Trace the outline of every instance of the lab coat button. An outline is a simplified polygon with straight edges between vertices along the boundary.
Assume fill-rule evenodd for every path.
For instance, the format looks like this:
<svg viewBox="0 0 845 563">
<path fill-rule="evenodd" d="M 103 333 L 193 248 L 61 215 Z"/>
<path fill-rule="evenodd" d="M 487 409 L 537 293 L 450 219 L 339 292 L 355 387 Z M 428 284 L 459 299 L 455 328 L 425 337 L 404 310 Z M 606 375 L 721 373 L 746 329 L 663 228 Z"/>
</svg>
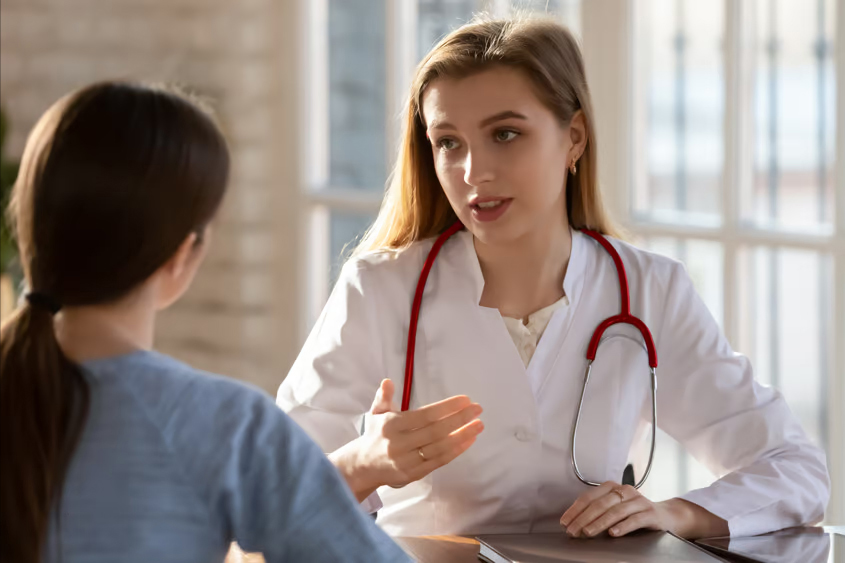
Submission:
<svg viewBox="0 0 845 563">
<path fill-rule="evenodd" d="M 524 442 L 528 442 L 531 438 L 530 433 L 526 430 L 521 427 L 516 430 L 514 434 L 517 440 Z"/>
</svg>

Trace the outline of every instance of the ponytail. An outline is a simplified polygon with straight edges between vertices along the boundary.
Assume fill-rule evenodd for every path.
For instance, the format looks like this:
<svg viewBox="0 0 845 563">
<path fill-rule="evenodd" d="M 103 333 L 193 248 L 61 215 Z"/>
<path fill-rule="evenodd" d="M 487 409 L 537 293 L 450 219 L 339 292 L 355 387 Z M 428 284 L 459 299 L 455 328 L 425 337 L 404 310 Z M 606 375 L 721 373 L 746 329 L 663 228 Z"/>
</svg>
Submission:
<svg viewBox="0 0 845 563">
<path fill-rule="evenodd" d="M 23 306 L 0 328 L 0 442 L 3 475 L 0 481 L 0 535 L 3 539 L 0 549 L 0 560 L 24 563 L 39 563 L 50 520 L 49 516 L 61 495 L 61 488 L 71 455 L 80 437 L 89 408 L 89 387 L 79 368 L 62 353 L 56 338 L 51 307 L 33 298 Z"/>
</svg>

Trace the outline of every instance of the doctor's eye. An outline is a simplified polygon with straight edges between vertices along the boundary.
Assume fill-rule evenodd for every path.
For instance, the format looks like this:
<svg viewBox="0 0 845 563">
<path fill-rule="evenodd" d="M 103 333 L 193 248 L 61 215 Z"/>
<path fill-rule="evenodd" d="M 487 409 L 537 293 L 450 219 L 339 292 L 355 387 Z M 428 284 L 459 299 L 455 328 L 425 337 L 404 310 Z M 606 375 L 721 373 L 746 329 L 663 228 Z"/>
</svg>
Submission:
<svg viewBox="0 0 845 563">
<path fill-rule="evenodd" d="M 494 134 L 495 140 L 502 143 L 506 143 L 511 141 L 520 135 L 520 133 L 514 130 L 510 129 L 499 129 Z"/>
<path fill-rule="evenodd" d="M 446 151 L 453 150 L 459 146 L 456 140 L 449 137 L 443 137 L 435 141 L 435 146 L 441 150 Z"/>
</svg>

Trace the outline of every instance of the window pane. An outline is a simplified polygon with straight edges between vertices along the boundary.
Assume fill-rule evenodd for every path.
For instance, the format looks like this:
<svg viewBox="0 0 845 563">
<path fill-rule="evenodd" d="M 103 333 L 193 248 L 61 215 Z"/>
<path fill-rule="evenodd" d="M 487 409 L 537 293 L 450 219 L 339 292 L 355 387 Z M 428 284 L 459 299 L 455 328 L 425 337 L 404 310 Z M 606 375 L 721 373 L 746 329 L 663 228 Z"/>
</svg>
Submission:
<svg viewBox="0 0 845 563">
<path fill-rule="evenodd" d="M 328 264 L 330 274 L 329 281 L 329 287 L 333 287 L 339 275 L 340 269 L 355 247 L 357 243 L 366 230 L 375 219 L 374 215 L 363 213 L 332 211 L 330 215 L 330 243 L 330 264 Z"/>
<path fill-rule="evenodd" d="M 561 6 L 567 2 L 560 0 L 511 0 L 512 10 L 521 13 L 557 14 L 561 11 Z"/>
<path fill-rule="evenodd" d="M 757 247 L 744 249 L 740 254 L 739 264 L 740 296 L 740 350 L 749 356 L 754 366 L 756 379 L 781 390 L 806 431 L 820 445 L 826 445 L 825 434 L 827 403 L 825 398 L 830 369 L 827 363 L 831 322 L 831 261 L 828 257 L 812 251 Z"/>
<path fill-rule="evenodd" d="M 369 0 L 329 0 L 328 27 L 329 31 L 329 182 L 331 186 L 383 191 L 387 172 L 385 136 L 385 15 L 384 2 L 373 2 Z"/>
<path fill-rule="evenodd" d="M 686 0 L 646 0 L 643 4 L 644 13 L 638 26 L 642 54 L 638 78 L 643 88 L 641 108 L 637 108 L 641 149 L 637 157 L 637 178 L 633 200 L 635 212 L 654 220 L 717 225 L 720 221 L 720 188 L 723 163 L 723 127 L 724 107 L 722 49 L 724 24 L 723 3 Z"/>
<path fill-rule="evenodd" d="M 418 58 L 422 58 L 436 43 L 450 32 L 470 20 L 477 8 L 478 0 L 418 0 Z"/>
<path fill-rule="evenodd" d="M 755 138 L 754 181 L 749 193 L 743 194 L 743 216 L 758 225 L 792 230 L 831 231 L 833 218 L 834 113 L 835 83 L 833 53 L 835 15 L 834 0 L 756 0 L 756 66 L 754 92 Z"/>
<path fill-rule="evenodd" d="M 652 237 L 639 240 L 643 247 L 683 262 L 699 294 L 716 320 L 721 326 L 723 314 L 723 252 L 720 243 L 697 240 L 687 240 L 665 237 Z M 652 473 L 642 490 L 648 498 L 657 501 L 675 497 L 692 489 L 707 486 L 716 479 L 705 467 L 688 454 L 680 444 L 659 429 Z M 648 436 L 644 437 L 645 443 L 638 445 L 637 451 L 648 453 Z M 658 368 L 658 394 L 660 387 L 659 382 L 661 374 Z M 640 466 L 644 468 L 646 463 L 642 462 Z"/>
<path fill-rule="evenodd" d="M 520 13 L 547 14 L 555 17 L 556 20 L 566 25 L 575 35 L 580 37 L 581 23 L 581 0 L 512 0 L 512 7 Z"/>
</svg>

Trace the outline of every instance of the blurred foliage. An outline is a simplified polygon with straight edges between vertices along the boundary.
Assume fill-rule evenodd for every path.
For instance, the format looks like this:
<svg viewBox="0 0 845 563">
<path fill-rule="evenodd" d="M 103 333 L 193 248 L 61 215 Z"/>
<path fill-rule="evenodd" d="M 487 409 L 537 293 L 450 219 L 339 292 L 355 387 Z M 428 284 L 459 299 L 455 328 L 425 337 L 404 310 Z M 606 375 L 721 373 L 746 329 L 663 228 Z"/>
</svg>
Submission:
<svg viewBox="0 0 845 563">
<path fill-rule="evenodd" d="M 8 130 L 8 123 L 5 112 L 0 107 L 0 273 L 16 273 L 18 269 L 17 258 L 17 247 L 12 234 L 7 214 L 8 201 L 18 172 L 18 162 L 6 160 L 5 151 L 5 142 Z"/>
</svg>

